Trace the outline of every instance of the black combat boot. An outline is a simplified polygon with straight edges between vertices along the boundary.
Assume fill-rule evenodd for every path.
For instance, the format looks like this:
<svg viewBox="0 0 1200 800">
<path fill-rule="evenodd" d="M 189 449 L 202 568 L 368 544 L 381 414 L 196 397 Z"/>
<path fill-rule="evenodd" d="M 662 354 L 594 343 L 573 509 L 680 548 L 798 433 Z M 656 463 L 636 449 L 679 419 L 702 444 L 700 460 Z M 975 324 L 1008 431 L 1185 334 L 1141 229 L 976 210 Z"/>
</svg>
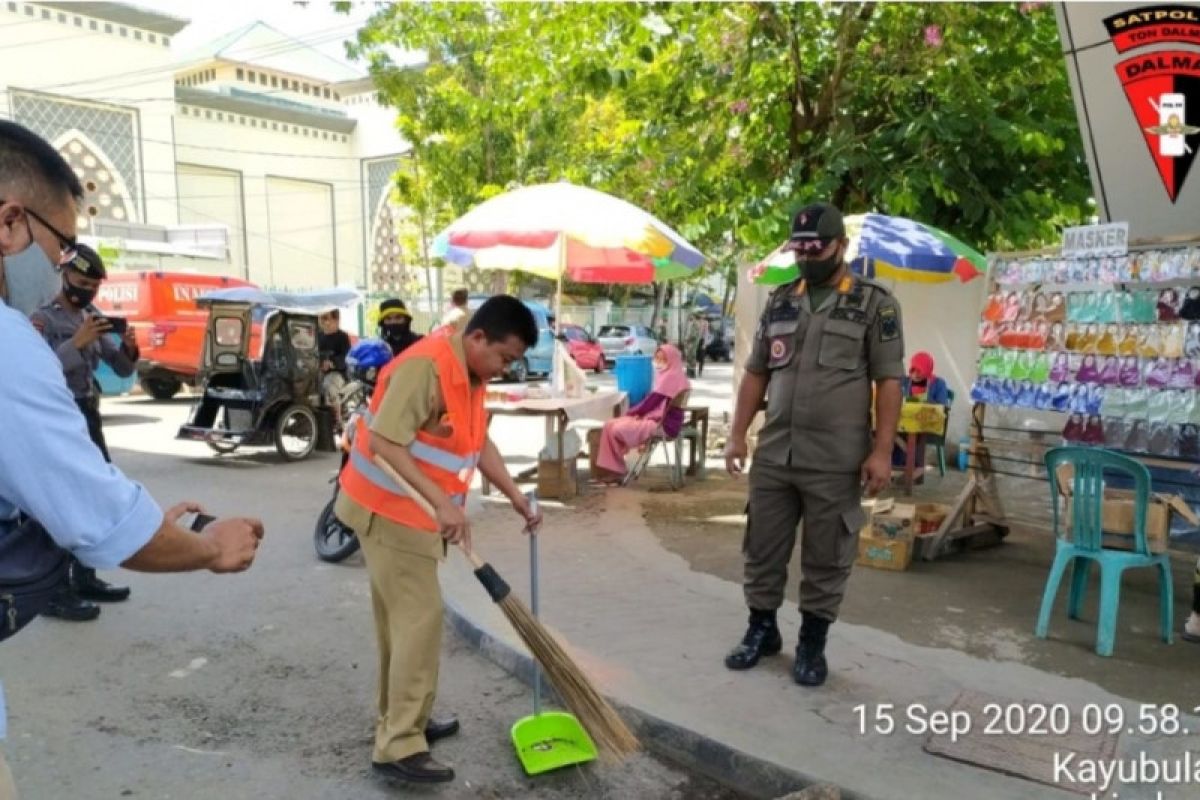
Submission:
<svg viewBox="0 0 1200 800">
<path fill-rule="evenodd" d="M 798 685 L 814 687 L 822 685 L 826 681 L 828 669 L 824 653 L 828 630 L 832 622 L 809 612 L 802 612 L 802 622 L 793 670 L 793 679 Z"/>
<path fill-rule="evenodd" d="M 101 610 L 99 606 L 80 597 L 68 586 L 64 586 L 49 602 L 44 611 L 43 615 L 75 622 L 92 621 L 99 617 Z"/>
<path fill-rule="evenodd" d="M 778 654 L 782 647 L 782 639 L 776 621 L 776 612 L 750 609 L 749 625 L 741 643 L 726 656 L 725 664 L 729 669 L 743 670 L 753 668 L 762 656 Z"/>
<path fill-rule="evenodd" d="M 75 559 L 71 566 L 71 580 L 74 591 L 80 597 L 84 599 L 98 602 L 118 602 L 126 600 L 130 595 L 129 587 L 116 586 L 99 578 L 94 569 L 85 566 Z"/>
</svg>

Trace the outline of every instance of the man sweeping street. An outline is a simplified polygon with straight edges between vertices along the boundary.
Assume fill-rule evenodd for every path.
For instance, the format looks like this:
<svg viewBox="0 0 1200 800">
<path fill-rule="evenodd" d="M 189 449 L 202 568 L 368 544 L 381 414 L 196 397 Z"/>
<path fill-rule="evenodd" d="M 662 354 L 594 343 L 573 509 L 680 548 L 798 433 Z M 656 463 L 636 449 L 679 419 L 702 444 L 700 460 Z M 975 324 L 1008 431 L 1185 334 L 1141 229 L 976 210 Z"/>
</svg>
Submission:
<svg viewBox="0 0 1200 800">
<path fill-rule="evenodd" d="M 792 675 L 796 683 L 812 687 L 825 683 L 828 670 L 824 653 L 828 629 L 837 616 L 856 553 L 858 536 L 866 517 L 861 507 L 862 488 L 874 495 L 890 481 L 892 448 L 901 406 L 901 380 L 904 376 L 902 326 L 898 301 L 882 285 L 851 274 L 844 258 L 848 243 L 839 209 L 820 202 L 801 209 L 794 217 L 789 243 L 802 278 L 773 292 L 761 320 L 738 392 L 726 460 L 731 475 L 741 473 L 747 454 L 747 429 L 767 396 L 766 418 L 751 467 L 747 525 L 744 543 L 744 594 L 750 610 L 749 625 L 741 643 L 725 658 L 726 667 L 739 671 L 755 666 L 762 656 L 778 653 L 783 646 L 775 612 L 783 602 L 788 567 L 802 519 L 800 598 L 802 622 Z M 872 389 L 874 393 L 875 430 L 872 438 Z"/>
<path fill-rule="evenodd" d="M 487 418 L 484 406 L 486 383 L 503 373 L 539 339 L 532 313 L 516 298 L 502 294 L 486 301 L 460 334 L 426 337 L 404 351 L 383 370 L 366 414 L 359 419 L 350 458 L 340 477 L 341 491 L 334 513 L 357 532 L 369 574 L 379 653 L 378 713 L 372 766 L 384 775 L 413 783 L 452 782 L 454 771 L 431 758 L 429 744 L 458 731 L 458 720 L 430 718 L 437 687 L 443 611 L 437 569 L 450 544 L 470 543 L 470 525 L 463 510 L 475 467 L 507 497 L 529 531 L 542 521 L 510 477 L 501 455 L 487 435 Z M 430 517 L 403 487 L 372 461 L 378 455 L 437 512 Z"/>
</svg>

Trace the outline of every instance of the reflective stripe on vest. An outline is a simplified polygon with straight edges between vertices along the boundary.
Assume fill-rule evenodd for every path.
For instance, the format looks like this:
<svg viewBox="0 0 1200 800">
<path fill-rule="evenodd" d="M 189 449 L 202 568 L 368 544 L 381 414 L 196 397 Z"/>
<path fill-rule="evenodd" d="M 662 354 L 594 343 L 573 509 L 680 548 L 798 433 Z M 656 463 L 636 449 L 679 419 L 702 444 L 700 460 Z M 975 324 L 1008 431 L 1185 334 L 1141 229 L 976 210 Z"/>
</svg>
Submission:
<svg viewBox="0 0 1200 800">
<path fill-rule="evenodd" d="M 465 456 L 461 456 L 446 450 L 434 446 L 415 438 L 407 447 L 413 457 L 445 471 L 456 474 L 459 478 L 465 482 L 466 478 L 477 466 L 481 455 L 476 453 Z M 374 417 L 369 410 L 363 410 L 362 415 L 365 426 L 369 428 L 374 423 Z"/>
<path fill-rule="evenodd" d="M 361 476 L 380 489 L 389 493 L 406 497 L 412 497 L 411 493 L 399 485 L 370 459 L 355 448 L 350 455 L 351 460 Z M 454 494 L 449 497 L 456 506 L 464 506 L 466 501 L 466 494 Z"/>
</svg>

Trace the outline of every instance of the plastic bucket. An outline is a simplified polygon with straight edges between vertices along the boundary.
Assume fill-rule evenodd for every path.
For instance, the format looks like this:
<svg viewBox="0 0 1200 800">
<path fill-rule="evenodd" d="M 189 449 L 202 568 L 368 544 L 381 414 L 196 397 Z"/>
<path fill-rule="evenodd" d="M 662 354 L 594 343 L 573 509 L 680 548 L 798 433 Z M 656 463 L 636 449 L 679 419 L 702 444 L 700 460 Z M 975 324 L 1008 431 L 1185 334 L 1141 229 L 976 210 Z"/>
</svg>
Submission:
<svg viewBox="0 0 1200 800">
<path fill-rule="evenodd" d="M 653 378 L 653 362 L 651 356 L 640 354 L 631 354 L 616 356 L 614 371 L 618 389 L 626 393 L 630 404 L 637 404 L 647 396 L 651 390 Z"/>
</svg>

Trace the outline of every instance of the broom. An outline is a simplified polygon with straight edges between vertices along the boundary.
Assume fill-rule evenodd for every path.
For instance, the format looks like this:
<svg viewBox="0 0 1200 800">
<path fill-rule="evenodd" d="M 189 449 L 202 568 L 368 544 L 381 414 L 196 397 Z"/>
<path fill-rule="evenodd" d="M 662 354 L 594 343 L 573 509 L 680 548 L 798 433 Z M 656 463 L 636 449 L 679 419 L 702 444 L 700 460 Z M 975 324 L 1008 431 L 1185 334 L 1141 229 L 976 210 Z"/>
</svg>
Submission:
<svg viewBox="0 0 1200 800">
<path fill-rule="evenodd" d="M 570 657 L 558 642 L 539 622 L 524 603 L 512 593 L 510 587 L 494 569 L 464 544 L 460 547 L 474 569 L 475 575 L 501 610 L 539 664 L 569 710 L 581 723 L 608 762 L 618 761 L 636 752 L 640 747 L 639 742 L 617 713 L 592 684 L 582 670 Z M 382 458 L 376 454 L 373 462 L 405 491 L 430 516 L 436 520 L 436 513 L 428 501 Z"/>
</svg>

